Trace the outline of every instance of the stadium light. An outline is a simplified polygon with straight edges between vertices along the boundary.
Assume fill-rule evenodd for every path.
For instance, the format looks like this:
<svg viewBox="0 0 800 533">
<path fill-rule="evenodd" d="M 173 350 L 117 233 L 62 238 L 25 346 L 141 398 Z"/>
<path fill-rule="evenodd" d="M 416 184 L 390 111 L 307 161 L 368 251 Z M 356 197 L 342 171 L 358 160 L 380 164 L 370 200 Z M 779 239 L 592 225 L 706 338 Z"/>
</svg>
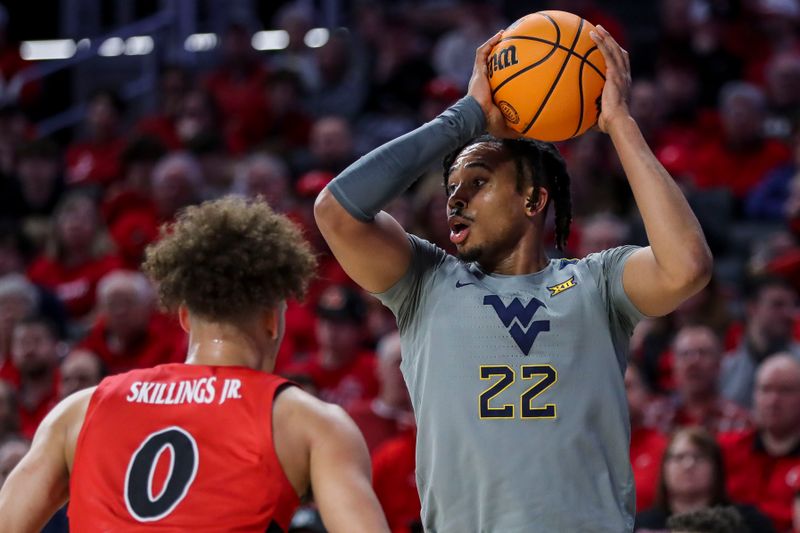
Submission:
<svg viewBox="0 0 800 533">
<path fill-rule="evenodd" d="M 122 55 L 125 51 L 125 43 L 120 37 L 113 37 L 104 41 L 99 48 L 98 53 L 100 56 L 111 57 Z"/>
<path fill-rule="evenodd" d="M 252 38 L 251 43 L 254 49 L 261 51 L 272 50 L 281 50 L 286 48 L 289 43 L 289 34 L 284 30 L 273 30 L 271 31 L 260 31 L 255 33 Z"/>
<path fill-rule="evenodd" d="M 329 41 L 329 30 L 326 28 L 313 28 L 305 34 L 304 43 L 310 48 L 318 48 L 323 46 Z"/>
<path fill-rule="evenodd" d="M 154 42 L 152 36 L 132 36 L 125 41 L 125 54 L 130 56 L 137 55 L 145 55 L 151 53 L 154 47 Z"/>
<path fill-rule="evenodd" d="M 189 52 L 199 52 L 212 50 L 218 45 L 218 38 L 216 34 L 212 33 L 197 33 L 188 36 L 185 41 L 184 46 L 185 50 Z"/>
<path fill-rule="evenodd" d="M 47 60 L 66 59 L 71 57 L 75 54 L 76 48 L 76 44 L 74 40 L 70 39 L 60 39 L 56 40 L 24 41 L 20 45 L 20 54 L 23 59 L 30 61 Z"/>
</svg>

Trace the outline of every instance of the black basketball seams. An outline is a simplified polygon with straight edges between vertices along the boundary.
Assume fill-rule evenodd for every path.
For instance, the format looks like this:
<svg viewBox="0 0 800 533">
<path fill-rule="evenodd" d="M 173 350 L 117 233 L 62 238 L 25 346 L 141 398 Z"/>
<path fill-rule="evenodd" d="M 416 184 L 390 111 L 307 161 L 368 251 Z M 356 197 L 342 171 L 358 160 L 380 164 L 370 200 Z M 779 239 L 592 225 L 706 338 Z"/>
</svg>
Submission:
<svg viewBox="0 0 800 533">
<path fill-rule="evenodd" d="M 550 17 L 538 13 L 546 18 L 553 26 L 556 32 L 556 42 L 544 41 L 553 46 L 544 58 L 530 65 L 529 65 L 517 72 L 507 78 L 496 87 L 492 92 L 492 97 L 507 83 L 550 58 L 560 46 L 561 29 L 556 22 Z M 513 37 L 509 38 L 503 38 L 500 42 L 513 39 Z"/>
<path fill-rule="evenodd" d="M 585 55 L 581 55 L 570 49 L 562 45 L 546 39 L 528 36 L 512 36 L 503 38 L 499 42 L 514 40 L 529 40 L 556 46 L 557 49 L 565 51 L 571 57 L 573 56 L 586 63 L 605 81 L 605 73 L 601 72 L 599 68 L 587 59 L 591 53 L 598 50 L 596 46 L 588 50 Z"/>
<path fill-rule="evenodd" d="M 529 65 L 515 73 L 509 76 L 495 88 L 492 92 L 492 97 L 507 83 L 531 69 L 532 69 L 546 61 L 558 50 L 559 46 L 554 46 L 543 58 L 538 61 Z"/>
<path fill-rule="evenodd" d="M 579 104 L 580 103 L 578 124 L 576 129 L 570 137 L 574 137 L 580 130 L 583 121 L 584 107 L 583 94 L 582 79 L 584 64 L 586 63 L 581 62 L 578 73 Z"/>
<path fill-rule="evenodd" d="M 539 107 L 536 113 L 529 123 L 521 133 L 523 134 L 527 133 L 539 117 L 545 106 L 555 89 L 564 71 L 572 56 L 571 54 L 578 42 L 585 21 L 581 18 L 576 34 L 568 54 L 563 62 L 559 71 L 548 92 Z M 542 14 L 554 23 L 557 27 L 557 24 L 549 16 Z"/>
</svg>

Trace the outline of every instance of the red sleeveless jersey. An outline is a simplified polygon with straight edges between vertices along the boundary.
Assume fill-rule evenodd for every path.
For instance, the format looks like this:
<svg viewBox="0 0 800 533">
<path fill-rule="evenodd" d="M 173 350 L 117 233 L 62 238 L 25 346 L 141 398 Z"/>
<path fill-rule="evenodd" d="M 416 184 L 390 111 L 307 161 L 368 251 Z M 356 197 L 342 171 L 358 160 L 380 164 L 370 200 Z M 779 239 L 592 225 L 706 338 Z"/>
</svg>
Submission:
<svg viewBox="0 0 800 533">
<path fill-rule="evenodd" d="M 242 367 L 230 367 L 168 364 L 105 378 L 93 394 L 78 438 L 70 484 L 71 498 L 68 511 L 71 529 L 83 532 L 131 531 L 147 526 L 148 530 L 164 532 L 199 531 L 281 532 L 286 530 L 299 500 L 281 467 L 274 448 L 272 430 L 272 409 L 276 392 L 287 381 L 276 376 Z"/>
</svg>

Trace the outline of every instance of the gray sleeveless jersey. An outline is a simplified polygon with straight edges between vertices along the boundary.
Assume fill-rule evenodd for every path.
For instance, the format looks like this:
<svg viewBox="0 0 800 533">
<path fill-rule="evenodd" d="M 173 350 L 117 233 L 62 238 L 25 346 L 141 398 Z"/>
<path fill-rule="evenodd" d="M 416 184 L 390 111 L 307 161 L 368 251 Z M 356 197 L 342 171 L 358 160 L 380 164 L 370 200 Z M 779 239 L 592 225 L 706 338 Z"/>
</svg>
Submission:
<svg viewBox="0 0 800 533">
<path fill-rule="evenodd" d="M 530 275 L 504 276 L 484 273 L 474 264 L 466 264 L 426 241 L 410 236 L 413 252 L 412 266 L 397 284 L 377 297 L 395 313 L 402 338 L 402 371 L 411 394 L 417 421 L 417 481 L 422 503 L 422 518 L 426 531 L 438 533 L 502 532 L 567 533 L 627 532 L 633 529 L 634 487 L 629 458 L 630 431 L 623 379 L 629 336 L 636 322 L 643 316 L 629 300 L 622 286 L 623 264 L 636 247 L 619 247 L 579 260 L 552 259 L 544 270 Z"/>
</svg>

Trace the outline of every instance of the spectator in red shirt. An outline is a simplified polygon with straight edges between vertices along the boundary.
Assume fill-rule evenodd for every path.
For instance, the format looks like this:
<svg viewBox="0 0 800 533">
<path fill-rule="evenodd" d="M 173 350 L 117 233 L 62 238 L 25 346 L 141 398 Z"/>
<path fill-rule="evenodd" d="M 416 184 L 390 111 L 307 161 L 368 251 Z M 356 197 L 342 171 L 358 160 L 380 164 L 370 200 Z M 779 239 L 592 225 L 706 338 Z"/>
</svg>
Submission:
<svg viewBox="0 0 800 533">
<path fill-rule="evenodd" d="M 170 150 L 180 150 L 183 146 L 183 142 L 177 132 L 177 121 L 185 95 L 189 89 L 191 81 L 189 73 L 183 68 L 177 65 L 168 65 L 163 68 L 159 76 L 158 109 L 153 113 L 142 117 L 136 125 L 136 129 L 139 133 L 155 137 Z"/>
<path fill-rule="evenodd" d="M 318 351 L 309 361 L 292 366 L 284 372 L 289 375 L 297 374 L 310 376 L 319 393 L 319 397 L 325 401 L 338 404 L 346 409 L 352 407 L 361 400 L 372 400 L 377 394 L 379 389 L 375 366 L 375 355 L 362 348 L 364 323 L 366 310 L 363 298 L 356 289 L 343 285 L 331 285 L 322 292 L 316 307 Z"/>
<path fill-rule="evenodd" d="M 377 372 L 380 384 L 378 396 L 371 400 L 362 400 L 348 409 L 348 413 L 358 426 L 365 438 L 369 451 L 373 452 L 379 445 L 398 434 L 402 429 L 413 426 L 413 415 L 407 387 L 400 371 L 401 353 L 400 337 L 396 331 L 381 338 L 376 351 L 378 359 Z"/>
<path fill-rule="evenodd" d="M 173 319 L 156 312 L 154 292 L 146 276 L 139 272 L 118 271 L 109 274 L 101 280 L 98 286 L 98 308 L 97 319 L 85 339 L 79 343 L 79 347 L 92 351 L 100 357 L 110 375 L 134 369 L 182 361 L 185 353 L 186 336 Z"/>
<path fill-rule="evenodd" d="M 667 438 L 656 429 L 644 426 L 644 417 L 650 398 L 649 392 L 642 378 L 640 368 L 633 362 L 629 362 L 624 378 L 631 426 L 630 457 L 635 481 L 637 510 L 646 509 L 652 505 L 655 497 L 659 466 L 667 443 Z"/>
<path fill-rule="evenodd" d="M 211 94 L 203 89 L 193 88 L 185 95 L 181 103 L 176 124 L 177 133 L 184 146 L 198 135 L 208 132 L 213 132 L 221 130 L 221 112 Z"/>
<path fill-rule="evenodd" d="M 125 145 L 125 140 L 119 132 L 123 115 L 125 111 L 123 103 L 117 94 L 110 90 L 100 90 L 95 93 L 89 101 L 86 117 L 87 136 L 85 140 L 73 143 L 68 147 L 66 155 L 67 180 L 70 185 L 95 185 L 103 188 L 120 177 L 119 157 Z"/>
<path fill-rule="evenodd" d="M 39 424 L 45 416 L 58 401 L 58 340 L 55 329 L 44 319 L 37 317 L 22 319 L 14 328 L 11 351 L 14 363 L 20 374 L 20 382 L 18 390 L 18 407 L 21 434 L 28 439 L 32 438 Z"/>
<path fill-rule="evenodd" d="M 410 429 L 378 446 L 373 456 L 373 487 L 389 524 L 392 533 L 411 533 L 415 531 L 422 531 L 420 515 L 421 507 L 415 476 L 415 448 L 416 432 Z"/>
<path fill-rule="evenodd" d="M 278 70 L 272 74 L 267 85 L 267 98 L 270 103 L 270 114 L 264 140 L 262 144 L 272 152 L 286 156 L 293 151 L 307 146 L 313 119 L 304 111 L 303 101 L 306 91 L 300 76 L 292 70 Z"/>
<path fill-rule="evenodd" d="M 101 222 L 95 205 L 89 197 L 80 193 L 72 193 L 65 197 L 56 209 L 53 226 L 44 253 L 30 265 L 28 272 L 31 281 L 52 290 L 65 305 L 70 316 L 74 319 L 84 318 L 93 309 L 96 284 L 107 273 L 121 266 L 120 258 L 109 253 L 111 249 L 111 242 Z"/>
<path fill-rule="evenodd" d="M 33 237 L 38 237 L 64 192 L 61 151 L 55 143 L 47 139 L 40 139 L 23 144 L 16 153 L 15 176 L 19 194 L 12 194 L 6 201 L 15 205 L 6 205 L 2 203 L 4 214 L 11 215 L 25 220 L 26 231 Z"/>
<path fill-rule="evenodd" d="M 724 452 L 728 478 L 727 485 L 729 493 L 736 500 L 756 505 L 760 510 L 769 516 L 778 531 L 787 531 L 791 528 L 794 491 L 792 483 L 796 476 L 800 475 L 800 361 L 789 355 L 778 355 L 765 360 L 758 369 L 754 398 L 754 416 L 755 428 L 745 432 L 720 435 L 719 440 Z"/>
<path fill-rule="evenodd" d="M 693 166 L 694 182 L 698 188 L 705 189 L 718 187 L 730 190 L 736 198 L 742 200 L 772 170 L 790 161 L 791 155 L 787 146 L 781 142 L 765 138 L 763 127 L 766 116 L 766 103 L 764 94 L 758 87 L 742 82 L 730 82 L 723 87 L 720 96 L 720 112 L 723 129 L 723 138 L 714 139 L 698 149 Z"/>
<path fill-rule="evenodd" d="M 59 400 L 63 399 L 73 393 L 99 384 L 105 374 L 105 368 L 100 358 L 91 351 L 79 348 L 75 348 L 65 357 L 60 366 Z"/>
<path fill-rule="evenodd" d="M 36 312 L 38 305 L 38 298 L 35 286 L 31 283 L 22 274 L 8 274 L 0 278 L 0 379 L 5 380 L 16 386 L 19 382 L 19 372 L 13 362 L 11 355 L 12 338 L 14 329 L 20 321 Z"/>
<path fill-rule="evenodd" d="M 266 97 L 265 87 L 269 77 L 267 69 L 255 54 L 251 42 L 253 32 L 243 22 L 235 21 L 227 27 L 222 39 L 223 62 L 206 79 L 205 85 L 214 97 L 225 118 L 224 128 L 232 153 L 241 154 L 263 138 L 269 107 Z"/>
<path fill-rule="evenodd" d="M 157 164 L 153 171 L 151 184 L 152 198 L 154 202 L 157 216 L 161 222 L 172 221 L 179 210 L 190 205 L 199 203 L 201 199 L 203 180 L 202 170 L 198 162 L 192 155 L 182 152 L 168 154 Z"/>
<path fill-rule="evenodd" d="M 667 399 L 652 404 L 648 412 L 649 422 L 665 433 L 670 433 L 679 427 L 694 426 L 701 426 L 713 433 L 740 431 L 748 428 L 750 424 L 748 412 L 733 402 L 720 396 L 718 390 L 718 384 L 722 354 L 721 342 L 710 327 L 703 325 L 686 325 L 678 331 L 673 342 L 672 352 L 674 356 L 673 370 L 676 387 L 675 393 Z"/>
<path fill-rule="evenodd" d="M 18 409 L 17 405 L 15 389 L 13 385 L 7 381 L 0 379 L 0 442 L 3 442 L 17 434 L 19 427 Z"/>
<path fill-rule="evenodd" d="M 749 533 L 770 533 L 774 532 L 769 519 L 752 506 L 733 503 L 734 495 L 728 495 L 725 486 L 726 473 L 722 453 L 712 434 L 700 427 L 678 429 L 671 437 L 661 463 L 659 481 L 655 505 L 651 509 L 637 513 L 634 532 L 665 531 L 667 520 L 672 516 L 723 505 L 733 505 L 742 517 Z"/>
</svg>

